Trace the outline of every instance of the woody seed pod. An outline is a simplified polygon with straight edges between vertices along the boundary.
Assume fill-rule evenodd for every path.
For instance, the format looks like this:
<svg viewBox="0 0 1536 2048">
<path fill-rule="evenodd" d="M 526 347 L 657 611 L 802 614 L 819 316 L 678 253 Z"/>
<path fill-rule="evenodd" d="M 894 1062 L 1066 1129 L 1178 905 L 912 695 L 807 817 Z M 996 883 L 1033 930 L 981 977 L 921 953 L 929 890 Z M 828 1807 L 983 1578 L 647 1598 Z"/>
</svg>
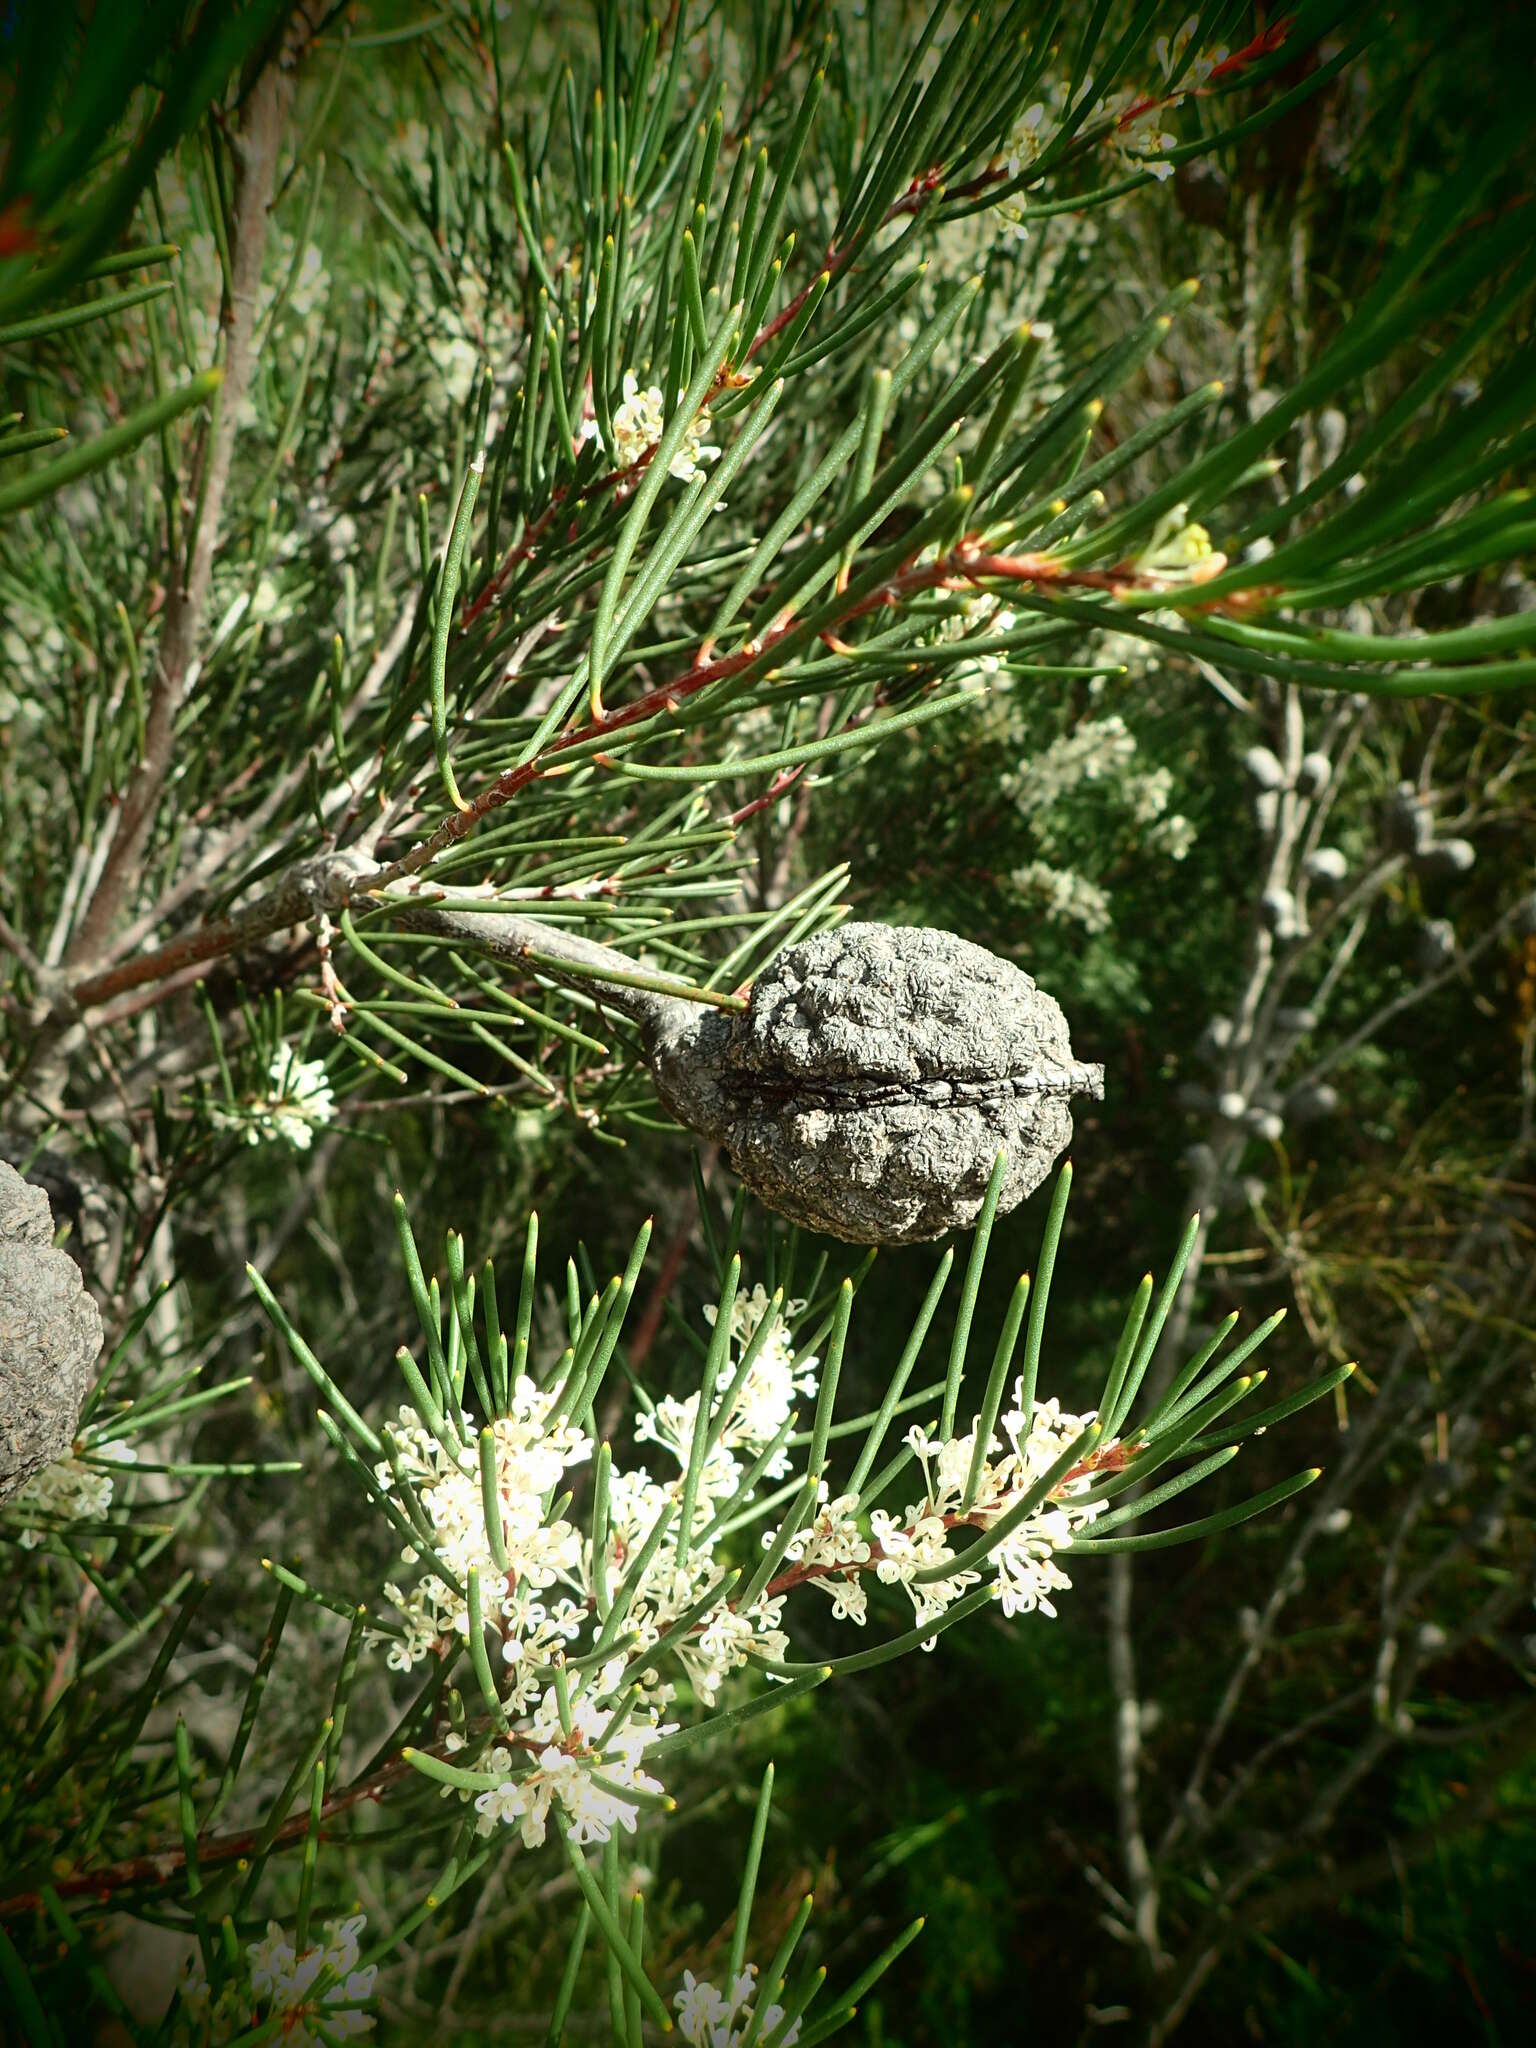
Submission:
<svg viewBox="0 0 1536 2048">
<path fill-rule="evenodd" d="M 1103 1067 L 1074 1059 L 1062 1009 L 1022 969 L 946 931 L 852 922 L 790 946 L 755 980 L 745 1012 L 633 987 L 635 960 L 563 929 L 518 916 L 446 910 L 398 887 L 407 925 L 481 947 L 528 972 L 527 953 L 538 952 L 535 972 L 577 984 L 636 1021 L 660 1101 L 680 1122 L 727 1150 L 734 1171 L 768 1207 L 809 1228 L 858 1243 L 904 1244 L 928 1241 L 975 1222 L 1000 1147 L 1008 1153 L 999 1206 L 1006 1213 L 1040 1185 L 1072 1136 L 1071 1097 L 1103 1098 Z"/>
<path fill-rule="evenodd" d="M 0 1161 L 0 1501 L 10 1498 L 47 1466 L 68 1454 L 102 1342 L 100 1315 L 68 1253 L 53 1247 L 53 1224 L 46 1195 Z"/>
<path fill-rule="evenodd" d="M 1071 1138 L 1070 1097 L 1103 1097 L 1103 1068 L 1074 1060 L 1061 1007 L 1021 969 L 946 931 L 855 923 L 826 931 L 787 949 L 756 981 L 746 1014 L 679 1008 L 648 1040 L 653 1074 L 661 1100 L 677 1117 L 728 1149 L 733 1168 L 767 1205 L 800 1224 L 853 1242 L 899 1244 L 928 1241 L 976 1220 L 999 1146 L 1009 1155 L 999 1207 L 1008 1211 L 1039 1185 Z"/>
</svg>

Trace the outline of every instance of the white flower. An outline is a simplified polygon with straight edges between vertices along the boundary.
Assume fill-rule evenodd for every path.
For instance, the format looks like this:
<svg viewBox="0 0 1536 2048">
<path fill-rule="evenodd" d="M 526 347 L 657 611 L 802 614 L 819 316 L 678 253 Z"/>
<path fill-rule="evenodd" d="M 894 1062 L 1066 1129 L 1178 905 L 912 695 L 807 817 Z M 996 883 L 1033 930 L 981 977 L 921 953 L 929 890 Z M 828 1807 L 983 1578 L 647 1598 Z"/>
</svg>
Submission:
<svg viewBox="0 0 1536 2048">
<path fill-rule="evenodd" d="M 616 1826 L 635 1833 L 639 1807 L 614 1787 L 660 1793 L 663 1787 L 639 1767 L 646 1747 L 660 1734 L 671 1732 L 675 1724 L 659 1727 L 654 1716 L 635 1715 L 609 1739 L 613 1710 L 597 1707 L 588 1695 L 579 1696 L 574 1704 L 571 1735 L 564 1734 L 555 1688 L 546 1690 L 525 1734 L 542 1745 L 533 1768 L 516 1777 L 502 1776 L 474 1797 L 477 1833 L 487 1837 L 500 1825 L 519 1827 L 524 1846 L 533 1849 L 545 1842 L 550 1807 L 558 1801 L 578 1845 L 609 1840 Z M 591 1773 L 599 1770 L 607 1783 L 598 1784 Z M 493 1753 L 493 1763 L 506 1757 L 505 1751 Z"/>
<path fill-rule="evenodd" d="M 240 1131 L 252 1146 L 280 1138 L 297 1150 L 309 1150 L 315 1128 L 334 1119 L 334 1099 L 323 1060 L 300 1061 L 289 1048 L 282 1047 L 272 1056 L 268 1072 L 269 1092 L 231 1107 L 218 1107 L 212 1113 L 217 1126 Z"/>
<path fill-rule="evenodd" d="M 661 439 L 664 426 L 664 394 L 659 386 L 641 388 L 634 370 L 626 370 L 623 381 L 623 400 L 612 416 L 619 466 L 632 469 Z M 680 446 L 669 465 L 669 475 L 686 483 L 702 473 L 703 465 L 719 457 L 720 447 L 703 443 L 711 422 L 707 410 L 701 410 L 690 424 Z M 583 427 L 584 440 L 596 435 L 595 422 Z"/>
<path fill-rule="evenodd" d="M 1173 789 L 1173 775 L 1166 767 L 1159 767 L 1131 779 L 1128 788 L 1133 818 L 1138 824 L 1151 824 L 1162 817 L 1167 808 Z"/>
<path fill-rule="evenodd" d="M 52 1519 L 68 1521 L 98 1521 L 106 1517 L 112 1503 L 114 1480 L 112 1473 L 100 1471 L 72 1454 L 45 1466 L 16 1497 L 17 1503 Z M 114 1442 L 91 1446 L 88 1456 L 93 1460 L 106 1459 L 122 1464 L 135 1463 L 136 1451 L 126 1443 Z M 18 1530 L 17 1539 L 22 1548 L 35 1548 L 47 1538 L 47 1529 L 28 1525 Z"/>
<path fill-rule="evenodd" d="M 1042 130 L 1046 110 L 1043 103 L 1036 102 L 1024 111 L 1010 135 L 1004 154 L 1004 162 L 1009 178 L 1015 178 L 1036 161 L 1042 150 Z"/>
<path fill-rule="evenodd" d="M 1015 871 L 1011 878 L 1018 887 L 1037 900 L 1047 920 L 1054 923 L 1078 923 L 1089 933 L 1102 932 L 1110 926 L 1109 898 L 1098 885 L 1072 871 L 1054 868 L 1042 860 L 1033 860 Z"/>
<path fill-rule="evenodd" d="M 323 2042 L 352 2038 L 373 2030 L 376 2021 L 362 2008 L 374 1995 L 377 1965 L 358 1970 L 359 1936 L 366 1924 L 365 1914 L 325 1922 L 322 1941 L 299 1953 L 279 1922 L 269 1921 L 265 1937 L 247 1946 L 244 1969 L 229 1976 L 214 2001 L 201 1956 L 190 1965 L 182 1984 L 177 2019 L 193 2021 L 193 2038 L 200 2042 L 228 2040 L 247 2031 L 253 2021 L 281 2019 L 279 2039 L 295 2048 L 322 2048 Z"/>
<path fill-rule="evenodd" d="M 710 1982 L 696 1978 L 691 1971 L 684 1970 L 682 1987 L 674 1996 L 680 2035 L 695 2048 L 735 2048 L 753 2019 L 753 2003 L 756 1993 L 756 1965 L 748 1965 L 732 1986 L 729 1998 Z M 784 2018 L 784 2007 L 770 2003 L 763 2011 L 756 2039 L 769 2038 Z M 794 2021 L 781 2037 L 785 2048 L 790 2048 L 800 2036 L 800 2021 Z"/>
<path fill-rule="evenodd" d="M 1179 813 L 1160 819 L 1146 836 L 1148 846 L 1167 855 L 1171 860 L 1182 861 L 1192 849 L 1196 840 L 1196 832 L 1190 821 Z"/>
</svg>

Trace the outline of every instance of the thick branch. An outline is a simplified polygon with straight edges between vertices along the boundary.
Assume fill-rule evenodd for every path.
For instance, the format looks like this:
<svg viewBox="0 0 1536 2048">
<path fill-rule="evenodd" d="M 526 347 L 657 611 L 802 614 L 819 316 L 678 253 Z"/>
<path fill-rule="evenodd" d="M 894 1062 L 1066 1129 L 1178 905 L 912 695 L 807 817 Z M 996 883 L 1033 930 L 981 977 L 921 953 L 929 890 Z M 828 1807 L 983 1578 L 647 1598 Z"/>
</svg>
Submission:
<svg viewBox="0 0 1536 2048">
<path fill-rule="evenodd" d="M 124 797 L 107 861 L 69 950 L 66 965 L 77 970 L 97 960 L 105 948 L 119 912 L 140 871 L 174 756 L 178 718 L 193 680 L 213 562 L 222 532 L 224 507 L 239 418 L 250 380 L 268 212 L 275 186 L 278 156 L 293 89 L 293 45 L 287 41 L 272 57 L 249 93 L 236 150 L 228 307 L 225 318 L 225 373 L 196 492 L 198 511 L 188 560 L 171 562 L 171 584 L 146 722 L 143 757 Z M 301 9 L 295 20 L 298 34 L 307 34 L 308 23 Z"/>
</svg>

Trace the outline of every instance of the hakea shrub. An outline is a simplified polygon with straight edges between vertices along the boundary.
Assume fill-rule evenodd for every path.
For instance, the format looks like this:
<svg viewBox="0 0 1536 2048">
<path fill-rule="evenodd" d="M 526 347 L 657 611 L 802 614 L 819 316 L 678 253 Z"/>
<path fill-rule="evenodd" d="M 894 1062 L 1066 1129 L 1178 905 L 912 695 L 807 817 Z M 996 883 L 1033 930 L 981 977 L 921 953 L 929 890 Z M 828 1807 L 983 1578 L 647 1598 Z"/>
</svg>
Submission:
<svg viewBox="0 0 1536 2048">
<path fill-rule="evenodd" d="M 662 1122 L 619 988 L 734 1008 L 788 947 L 845 919 L 847 867 L 807 874 L 801 823 L 853 757 L 1121 667 L 1121 645 L 1345 696 L 1512 690 L 1528 683 L 1536 613 L 1388 634 L 1339 629 L 1341 607 L 1458 582 L 1528 544 L 1525 499 L 1485 493 L 1530 451 L 1526 387 L 1511 374 L 1462 404 L 1456 380 L 1527 316 L 1529 228 L 1495 193 L 1500 138 L 1446 185 L 1289 389 L 1235 414 L 1227 381 L 1168 378 L 1169 336 L 1195 285 L 1143 291 L 1095 226 L 1113 201 L 1274 130 L 1345 69 L 1336 7 L 1304 5 L 1232 51 L 1230 9 L 1172 27 L 1146 7 L 952 6 L 893 36 L 885 7 L 640 10 L 605 4 L 592 35 L 545 9 L 515 61 L 502 6 L 471 0 L 374 38 L 324 0 L 202 8 L 163 54 L 121 8 L 21 9 L 16 107 L 0 168 L 0 342 L 21 410 L 1 413 L 0 1102 L 25 1153 L 58 1143 L 109 1188 L 124 1242 L 99 1278 L 111 1345 L 65 1461 L 5 1508 L 28 1578 L 6 1785 L 1 1789 L 0 1986 L 43 2040 L 40 1994 L 73 1998 L 103 1911 L 141 1911 L 198 1943 L 172 2022 L 196 2040 L 356 2032 L 382 1962 L 508 1846 L 563 1848 L 580 1904 L 549 2038 L 559 2042 L 590 1931 L 605 1949 L 613 2039 L 676 2023 L 688 2040 L 778 2048 L 833 2032 L 910 1931 L 808 2023 L 819 1980 L 790 1972 L 808 1901 L 758 1976 L 744 1954 L 768 1797 L 760 1801 L 726 1968 L 661 1995 L 643 1965 L 645 1898 L 622 1896 L 616 1846 L 682 1797 L 688 1747 L 806 1691 L 920 1648 L 983 1608 L 1047 1617 L 1084 1560 L 1212 1532 L 1291 1496 L 1310 1472 L 1176 1528 L 1126 1533 L 1349 1369 L 1235 1424 L 1227 1410 L 1256 1386 L 1226 1325 L 1133 1420 L 1192 1237 L 1159 1295 L 1138 1288 L 1095 1409 L 1074 1415 L 1038 1393 L 1043 1318 L 1066 1181 L 985 1372 L 966 1377 L 989 1195 L 940 1379 L 909 1392 L 953 1253 L 872 1413 L 836 1419 L 856 1278 L 797 1296 L 789 1257 L 747 1295 L 729 1254 L 695 1391 L 640 1407 L 621 1462 L 597 1407 L 643 1256 L 569 1315 L 568 1347 L 542 1359 L 531 1337 L 532 1260 L 510 1325 L 451 1237 L 444 1285 L 400 1234 L 421 1333 L 399 1356 L 405 1403 L 371 1421 L 255 1283 L 323 1401 L 318 1424 L 392 1554 L 375 1589 L 357 1558 L 269 1563 L 277 1595 L 231 1734 L 157 1723 L 242 1480 L 285 1478 L 228 1423 L 243 1378 L 204 1387 L 241 1262 L 265 1263 L 264 1202 L 299 1217 L 334 1161 L 342 1274 L 367 1266 L 359 1134 L 392 1133 L 396 1173 L 429 1172 L 410 1117 L 456 1102 L 585 1144 Z M 1191 839 L 1171 786 L 1101 717 L 1021 767 L 1017 898 L 1086 933 L 1104 925 L 1106 888 L 1049 821 L 1095 789 L 1170 863 Z M 443 1855 L 419 1903 L 397 1870 L 367 1953 L 357 1912 L 311 1924 L 321 1848 L 387 1803 Z M 246 1757 L 285 1624 L 296 1605 L 349 1631 L 316 1725 L 291 1706 L 259 1796 Z M 572 921 L 629 951 L 573 993 L 550 968 Z M 396 1697 L 372 1757 L 342 1748 L 358 1673 Z M 1354 424 L 1305 483 L 1285 469 L 1304 422 L 1338 404 Z M 418 103 L 344 70 L 422 40 Z M 482 935 L 515 905 L 545 939 L 508 958 Z M 1421 868 L 1464 872 L 1471 842 L 1417 835 Z M 813 1655 L 828 1616 L 859 1648 Z"/>
</svg>

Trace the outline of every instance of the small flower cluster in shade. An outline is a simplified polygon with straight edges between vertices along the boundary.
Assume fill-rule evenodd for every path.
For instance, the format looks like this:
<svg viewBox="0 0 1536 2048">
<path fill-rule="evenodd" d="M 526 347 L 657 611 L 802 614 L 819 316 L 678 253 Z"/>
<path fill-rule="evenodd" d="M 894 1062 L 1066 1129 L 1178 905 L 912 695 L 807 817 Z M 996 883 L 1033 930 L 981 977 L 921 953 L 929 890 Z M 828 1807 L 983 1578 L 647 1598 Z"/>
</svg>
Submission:
<svg viewBox="0 0 1536 2048">
<path fill-rule="evenodd" d="M 1098 934 L 1108 930 L 1111 923 L 1110 897 L 1101 886 L 1072 869 L 1054 866 L 1038 857 L 1015 869 L 1010 878 L 1017 890 L 1052 924 L 1077 924 L 1085 933 Z"/>
<path fill-rule="evenodd" d="M 310 1149 L 315 1128 L 331 1121 L 336 1111 L 330 1082 L 323 1061 L 299 1059 L 288 1047 L 280 1047 L 269 1062 L 267 1091 L 259 1096 L 214 1108 L 213 1116 L 217 1127 L 238 1131 L 251 1146 L 279 1139 L 299 1151 Z"/>
<path fill-rule="evenodd" d="M 47 1517 L 50 1522 L 94 1522 L 102 1520 L 111 1509 L 115 1474 L 98 1469 L 96 1461 L 106 1460 L 119 1464 L 133 1464 L 137 1455 L 132 1447 L 119 1441 L 90 1446 L 90 1463 L 73 1454 L 53 1462 L 36 1475 L 9 1505 Z M 22 1548 L 33 1549 L 46 1540 L 48 1528 L 27 1524 L 17 1529 L 16 1538 Z"/>
<path fill-rule="evenodd" d="M 214 2045 L 242 2037 L 252 2028 L 272 2025 L 272 2035 L 290 2048 L 318 2048 L 373 2031 L 375 2020 L 363 2008 L 374 1994 L 377 1966 L 359 1969 L 359 1937 L 366 1924 L 366 1914 L 325 1922 L 322 1941 L 299 1953 L 278 1921 L 270 1921 L 264 1938 L 247 1946 L 244 1963 L 215 1990 L 210 1984 L 202 1955 L 196 1957 L 183 1978 L 176 2018 L 178 2040 Z"/>
<path fill-rule="evenodd" d="M 794 1477 L 790 1444 L 798 1399 L 817 1393 L 818 1358 L 794 1346 L 789 1322 L 806 1307 L 756 1286 L 735 1295 L 709 1413 L 701 1415 L 701 1392 L 648 1405 L 634 1436 L 657 1452 L 661 1477 L 642 1466 L 608 1469 L 606 1524 L 578 1526 L 564 1511 L 596 1446 L 564 1412 L 558 1371 L 547 1388 L 518 1375 L 502 1415 L 478 1434 L 469 1414 L 436 1413 L 431 1429 L 407 1406 L 387 1433 L 375 1480 L 422 1536 L 400 1554 L 417 1575 L 385 1587 L 399 1620 L 372 1633 L 403 1672 L 470 1632 L 469 1585 L 474 1573 L 482 1617 L 499 1641 L 497 1730 L 457 1723 L 423 1767 L 448 1797 L 473 1806 L 479 1834 L 514 1827 L 528 1849 L 545 1842 L 552 1817 L 580 1845 L 635 1832 L 640 1808 L 666 1803 L 665 1787 L 645 1769 L 648 1750 L 679 1727 L 662 1716 L 678 1695 L 678 1670 L 698 1705 L 714 1707 L 727 1680 L 757 1662 L 771 1680 L 787 1677 L 786 1599 L 805 1586 L 830 1597 L 834 1618 L 865 1624 L 869 1578 L 903 1587 L 924 1626 L 982 1577 L 975 1569 L 928 1577 L 1015 1505 L 1086 1423 L 1045 1402 L 1024 1415 L 1021 1385 L 979 1462 L 975 1498 L 962 1502 L 976 1434 L 945 1442 L 919 1429 L 907 1436 L 924 1478 L 924 1495 L 900 1517 L 821 1487 L 813 1521 L 793 1532 L 766 1525 L 765 1549 L 782 1537 L 780 1575 L 744 1589 L 717 1551 L 735 1523 L 750 1520 L 758 1487 Z M 1050 1596 L 1069 1584 L 1054 1555 L 1098 1509 L 1077 1499 L 1089 1479 L 1081 1474 L 1058 1486 L 984 1564 L 1007 1613 L 1054 1613 Z M 487 1504 L 500 1520 L 499 1546 L 486 1533 Z M 685 1503 L 692 1503 L 686 1542 L 678 1526 Z"/>
<path fill-rule="evenodd" d="M 1009 879 L 1049 923 L 1075 924 L 1091 935 L 1108 929 L 1111 919 L 1110 897 L 1098 883 L 1065 864 L 1060 858 L 1079 838 L 1072 815 L 1056 808 L 1086 786 L 1099 786 L 1124 810 L 1142 845 L 1171 859 L 1183 860 L 1194 843 L 1194 830 L 1186 818 L 1168 810 L 1174 791 L 1174 776 L 1166 767 L 1137 768 L 1137 740 L 1117 713 L 1083 720 L 1001 778 L 999 786 L 1027 820 L 1045 855 L 1021 864 Z"/>
<path fill-rule="evenodd" d="M 622 401 L 613 414 L 613 427 L 618 465 L 624 469 L 632 469 L 659 443 L 665 426 L 664 395 L 659 386 L 642 387 L 634 370 L 624 372 Z M 720 447 L 704 442 L 710 426 L 710 414 L 702 409 L 690 424 L 667 468 L 670 476 L 687 483 L 703 473 L 704 465 L 719 458 Z M 598 438 L 599 430 L 595 419 L 584 420 L 580 438 L 585 442 Z"/>
<path fill-rule="evenodd" d="M 966 596 L 957 611 L 946 617 L 939 628 L 939 639 L 950 642 L 979 639 L 981 643 L 974 660 L 950 671 L 956 680 L 983 675 L 996 675 L 1003 666 L 1004 656 L 987 650 L 987 640 L 1012 632 L 1018 623 L 1017 616 L 992 592 L 978 591 Z"/>
<path fill-rule="evenodd" d="M 735 2048 L 754 2021 L 757 1995 L 757 1965 L 747 1965 L 731 1986 L 729 1999 L 712 1983 L 684 1970 L 682 1986 L 674 1996 L 679 2034 L 694 2048 Z M 784 2008 L 777 2004 L 767 2004 L 755 2029 L 755 2039 L 769 2039 L 784 2018 Z M 795 2020 L 780 2037 L 781 2048 L 792 2048 L 801 2033 L 800 2021 Z"/>
</svg>

